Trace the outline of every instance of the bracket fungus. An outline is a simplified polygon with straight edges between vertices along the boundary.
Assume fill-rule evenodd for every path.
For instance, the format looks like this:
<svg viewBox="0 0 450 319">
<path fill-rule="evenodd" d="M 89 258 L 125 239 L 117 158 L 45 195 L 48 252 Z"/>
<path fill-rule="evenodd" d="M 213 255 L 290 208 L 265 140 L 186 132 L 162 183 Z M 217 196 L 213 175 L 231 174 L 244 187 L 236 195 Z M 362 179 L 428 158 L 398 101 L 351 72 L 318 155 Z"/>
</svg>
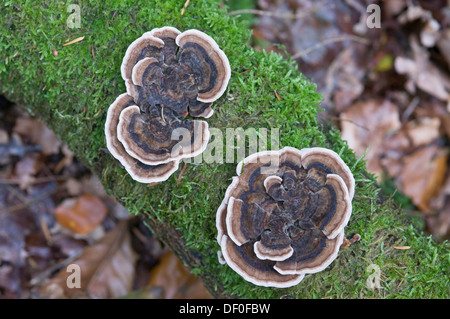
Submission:
<svg viewBox="0 0 450 319">
<path fill-rule="evenodd" d="M 305 275 L 322 271 L 336 258 L 344 237 L 344 228 L 348 223 L 352 210 L 351 202 L 354 194 L 355 182 L 350 169 L 336 153 L 328 149 L 315 147 L 300 150 L 290 147 L 286 147 L 278 151 L 265 151 L 251 155 L 238 164 L 235 175 L 216 214 L 217 238 L 225 262 L 246 280 L 256 285 L 283 288 L 298 284 Z"/>
<path fill-rule="evenodd" d="M 112 155 L 119 160 L 132 177 L 137 181 L 147 183 L 165 181 L 177 168 L 181 159 L 198 155 L 206 148 L 210 135 L 207 122 L 190 118 L 195 117 L 209 118 L 213 114 L 212 103 L 222 96 L 228 84 L 231 73 L 229 62 L 225 54 L 211 37 L 197 30 L 189 30 L 182 32 L 173 27 L 164 27 L 151 30 L 132 42 L 127 49 L 121 65 L 121 75 L 125 82 L 127 92 L 119 96 L 109 108 L 105 126 L 107 146 Z"/>
</svg>

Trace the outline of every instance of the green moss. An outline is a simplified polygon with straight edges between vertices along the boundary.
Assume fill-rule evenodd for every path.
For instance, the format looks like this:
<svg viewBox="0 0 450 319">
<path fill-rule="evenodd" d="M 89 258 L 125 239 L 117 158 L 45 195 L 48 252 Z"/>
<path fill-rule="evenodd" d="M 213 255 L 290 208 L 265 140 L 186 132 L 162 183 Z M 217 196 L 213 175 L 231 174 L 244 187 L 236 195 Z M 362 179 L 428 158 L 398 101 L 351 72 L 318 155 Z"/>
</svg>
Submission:
<svg viewBox="0 0 450 319">
<path fill-rule="evenodd" d="M 316 121 L 321 97 L 316 92 L 316 87 L 301 74 L 295 64 L 274 53 L 258 52 L 249 47 L 250 31 L 236 18 L 227 16 L 216 1 L 192 1 L 182 17 L 180 12 L 185 1 L 93 1 L 81 4 L 81 27 L 72 29 L 66 26 L 68 15 L 64 2 L 41 1 L 39 11 L 35 1 L 6 1 L 1 6 L 0 33 L 0 91 L 14 101 L 28 106 L 30 112 L 43 118 L 82 160 L 100 176 L 108 192 L 122 201 L 132 214 L 146 213 L 152 218 L 179 230 L 188 250 L 195 253 L 199 262 L 189 264 L 194 273 L 225 290 L 225 294 L 248 298 L 279 298 L 286 295 L 295 298 L 399 298 L 404 297 L 449 298 L 449 274 L 450 256 L 448 243 L 438 244 L 421 232 L 416 223 L 397 208 L 393 200 L 384 198 L 373 177 L 366 172 L 364 159 L 356 158 L 335 129 L 323 126 Z M 150 187 L 134 182 L 105 151 L 104 126 L 107 108 L 125 88 L 120 72 L 121 59 L 128 45 L 145 31 L 169 24 L 183 30 L 194 28 L 205 31 L 215 39 L 228 56 L 232 67 L 232 77 L 225 95 L 214 104 L 215 114 L 208 121 L 211 127 L 218 128 L 225 132 L 225 128 L 280 128 L 280 147 L 287 145 L 299 148 L 314 146 L 327 146 L 339 153 L 352 169 L 357 182 L 352 217 L 346 231 L 349 236 L 357 233 L 361 235 L 361 241 L 340 252 L 338 259 L 323 272 L 307 276 L 297 287 L 282 289 L 257 287 L 245 281 L 228 267 L 218 264 L 216 252 L 220 248 L 216 242 L 215 213 L 234 174 L 235 164 L 204 163 L 188 165 L 181 181 L 177 186 L 177 172 L 166 182 Z M 373 290 L 367 288 L 366 281 L 370 275 L 366 268 L 373 263 L 382 270 L 381 289 Z M 67 46 L 62 45 L 68 41 L 83 36 L 84 41 Z M 408 250 L 394 249 L 395 244 L 411 246 Z M 58 56 L 52 55 L 52 47 L 58 51 Z"/>
</svg>

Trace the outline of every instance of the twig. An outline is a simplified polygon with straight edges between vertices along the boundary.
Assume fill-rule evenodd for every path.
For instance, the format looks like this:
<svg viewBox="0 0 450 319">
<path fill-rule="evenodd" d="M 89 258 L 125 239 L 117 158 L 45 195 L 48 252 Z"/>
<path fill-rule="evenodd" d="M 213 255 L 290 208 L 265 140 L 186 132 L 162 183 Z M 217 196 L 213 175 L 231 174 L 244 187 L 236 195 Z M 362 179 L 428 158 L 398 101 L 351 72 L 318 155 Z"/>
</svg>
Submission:
<svg viewBox="0 0 450 319">
<path fill-rule="evenodd" d="M 361 14 L 362 14 L 366 13 L 366 9 L 362 4 L 357 1 L 353 0 L 345 0 L 346 3 L 357 11 Z"/>
<path fill-rule="evenodd" d="M 329 38 L 322 41 L 304 50 L 298 52 L 292 56 L 292 59 L 297 59 L 319 48 L 327 45 L 328 44 L 336 42 L 341 42 L 349 40 L 355 41 L 364 44 L 369 44 L 369 42 L 367 39 L 357 36 L 348 34 L 346 35 L 345 35 Z"/>
<path fill-rule="evenodd" d="M 347 34 L 346 35 L 338 36 L 326 39 L 304 50 L 298 52 L 292 56 L 292 59 L 295 60 L 304 56 L 315 50 L 327 45 L 331 43 L 340 42 L 346 41 L 349 40 L 355 41 L 366 45 L 370 42 L 366 39 L 358 36 Z"/>
<path fill-rule="evenodd" d="M 15 189 L 16 188 L 9 186 L 11 185 L 6 185 L 6 187 L 7 191 L 13 195 L 19 200 L 23 203 L 27 202 L 28 200 L 25 195 L 24 195 L 20 192 Z"/>
<path fill-rule="evenodd" d="M 64 181 L 70 178 L 71 177 L 65 176 L 47 176 L 43 177 L 37 177 L 35 178 L 31 181 L 27 183 L 27 184 L 31 185 L 56 181 Z M 15 179 L 0 179 L 0 185 L 18 185 L 22 183 L 22 181 Z"/>
<path fill-rule="evenodd" d="M 73 255 L 68 257 L 60 262 L 58 262 L 50 266 L 50 267 L 35 275 L 31 278 L 30 283 L 32 286 L 36 286 L 41 284 L 43 281 L 48 279 L 51 275 L 51 274 L 60 269 L 61 269 L 71 263 L 79 257 L 80 257 L 84 250 L 82 250 Z"/>
<path fill-rule="evenodd" d="M 158 185 L 160 183 L 158 182 L 151 182 L 153 183 L 149 183 L 145 186 L 148 188 L 151 187 L 155 185 Z"/>
<path fill-rule="evenodd" d="M 365 126 L 358 123 L 352 120 L 343 118 L 336 116 L 331 116 L 329 117 L 331 120 L 342 121 L 348 122 L 358 127 L 367 131 L 369 131 L 369 129 Z"/>
<path fill-rule="evenodd" d="M 280 102 L 281 100 L 281 98 L 279 94 L 278 94 L 276 90 L 274 90 L 274 93 L 276 97 Z"/>
<path fill-rule="evenodd" d="M 178 176 L 176 186 L 178 186 L 181 181 L 183 175 L 187 168 L 187 164 L 185 162 L 184 165 Z"/>
<path fill-rule="evenodd" d="M 394 268 L 393 269 L 394 271 L 402 277 L 404 278 L 406 277 Z"/>
<path fill-rule="evenodd" d="M 40 219 L 40 224 L 45 238 L 48 246 L 52 246 L 53 244 L 53 239 L 52 239 L 50 231 L 46 222 L 44 218 L 42 216 Z"/>
<path fill-rule="evenodd" d="M 9 207 L 6 210 L 8 213 L 17 211 L 25 208 L 29 206 L 34 203 L 38 202 L 46 198 L 56 191 L 57 190 L 50 190 L 52 191 L 48 191 L 30 200 L 24 202 L 20 204 Z"/>
<path fill-rule="evenodd" d="M 140 230 L 136 228 L 132 228 L 132 230 L 133 234 L 143 243 L 146 244 L 150 241 L 149 240 Z"/>
<path fill-rule="evenodd" d="M 358 234 L 354 234 L 351 239 L 347 239 L 344 235 L 343 243 L 341 245 L 341 249 L 345 249 L 347 248 L 354 243 L 360 240 L 361 238 L 362 237 Z"/>
<path fill-rule="evenodd" d="M 161 104 L 161 116 L 160 114 L 161 119 L 164 123 L 165 124 L 167 123 L 165 119 L 164 118 L 164 104 Z"/>
<path fill-rule="evenodd" d="M 123 182 L 125 178 L 128 174 L 126 173 L 122 175 L 122 178 L 118 184 L 119 185 L 121 185 Z"/>
<path fill-rule="evenodd" d="M 403 113 L 401 117 L 402 122 L 406 122 L 411 115 L 414 111 L 418 105 L 420 101 L 420 98 L 416 96 L 409 104 L 406 109 Z"/>
<path fill-rule="evenodd" d="M 95 53 L 94 46 L 92 43 L 91 48 L 91 53 L 94 60 L 95 60 Z"/>
<path fill-rule="evenodd" d="M 69 45 L 82 41 L 84 38 L 84 36 L 80 37 L 79 37 L 75 39 L 64 44 L 62 45 L 65 46 Z"/>
<path fill-rule="evenodd" d="M 269 11 L 254 9 L 242 9 L 229 12 L 228 15 L 230 16 L 242 14 L 251 14 L 259 16 L 263 16 L 280 18 L 289 19 L 300 19 L 310 15 L 313 13 L 318 11 L 332 8 L 334 5 L 333 4 L 327 5 L 322 4 L 313 7 L 308 10 L 301 11 L 296 13 L 288 12 L 279 12 Z"/>
<path fill-rule="evenodd" d="M 184 4 L 184 5 L 181 11 L 181 15 L 184 15 L 186 9 L 189 4 L 190 0 L 187 0 Z"/>
</svg>

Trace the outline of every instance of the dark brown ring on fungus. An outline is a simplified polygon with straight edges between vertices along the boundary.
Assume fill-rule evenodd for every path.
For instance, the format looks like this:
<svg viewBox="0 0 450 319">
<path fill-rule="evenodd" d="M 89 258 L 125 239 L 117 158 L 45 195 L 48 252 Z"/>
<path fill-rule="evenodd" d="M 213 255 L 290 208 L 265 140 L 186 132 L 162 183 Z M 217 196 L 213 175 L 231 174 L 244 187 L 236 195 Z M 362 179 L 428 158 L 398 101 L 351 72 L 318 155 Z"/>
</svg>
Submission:
<svg viewBox="0 0 450 319">
<path fill-rule="evenodd" d="M 114 157 L 119 161 L 134 180 L 143 183 L 151 183 L 165 181 L 174 172 L 178 169 L 179 161 L 173 161 L 168 163 L 155 166 L 152 166 L 144 164 L 129 155 L 125 150 L 122 143 L 117 139 L 117 127 L 119 120 L 119 116 L 123 109 L 134 104 L 132 97 L 125 93 L 119 96 L 111 105 L 108 110 L 105 126 L 107 148 Z"/>
<path fill-rule="evenodd" d="M 254 251 L 257 257 L 262 260 L 266 259 L 274 261 L 282 261 L 287 259 L 292 256 L 292 255 L 294 251 L 292 247 L 291 246 L 287 246 L 281 249 L 272 249 L 265 246 L 259 241 L 256 241 L 254 245 Z"/>
<path fill-rule="evenodd" d="M 298 283 L 304 275 L 321 271 L 330 265 L 336 258 L 344 237 L 344 228 L 348 223 L 352 210 L 350 194 L 354 194 L 354 179 L 348 167 L 336 153 L 330 150 L 321 148 L 312 148 L 299 150 L 291 147 L 286 147 L 279 151 L 268 151 L 251 154 L 236 167 L 237 176 L 234 177 L 216 214 L 217 240 L 220 245 L 224 259 L 229 266 L 247 280 L 258 285 L 278 287 L 288 287 Z M 302 276 L 294 279 L 282 277 L 294 275 Z"/>
<path fill-rule="evenodd" d="M 225 91 L 231 74 L 231 69 L 227 57 L 212 38 L 197 30 L 189 30 L 182 33 L 177 28 L 165 26 L 151 30 L 132 42 L 127 49 L 121 64 L 121 75 L 125 82 L 127 94 L 122 95 L 109 107 L 105 130 L 108 148 L 113 156 L 118 159 L 135 180 L 148 183 L 166 180 L 178 167 L 180 159 L 196 156 L 205 150 L 210 136 L 207 122 L 184 118 L 188 116 L 209 118 L 213 115 L 212 102 L 218 99 Z"/>
<path fill-rule="evenodd" d="M 136 63 L 132 70 L 132 81 L 135 85 L 142 86 L 144 85 L 143 81 L 147 82 L 144 84 L 150 84 L 151 80 L 155 79 L 154 74 L 152 73 L 160 71 L 159 65 L 159 61 L 156 58 L 152 57 L 146 57 Z M 155 72 L 148 72 L 148 70 L 151 65 L 153 65 L 155 70 L 153 71 Z M 144 73 L 150 73 L 145 77 L 144 78 Z M 157 83 L 155 84 L 159 84 L 161 83 Z M 152 71 L 151 68 L 150 71 Z"/>
<path fill-rule="evenodd" d="M 311 258 L 311 254 L 306 254 L 297 258 L 291 257 L 292 258 L 281 262 L 277 262 L 274 268 L 277 272 L 284 275 L 293 274 L 310 274 L 319 272 L 323 270 L 331 264 L 331 262 L 335 260 L 339 251 L 339 249 L 343 241 L 344 233 L 342 232 L 333 239 L 327 239 L 326 237 L 322 237 L 324 241 L 320 244 L 324 247 L 323 249 L 327 252 L 319 255 L 314 255 L 315 258 Z"/>
<path fill-rule="evenodd" d="M 131 79 L 132 70 L 135 65 L 138 61 L 143 59 L 147 57 L 151 57 L 160 58 L 162 50 L 164 46 L 164 42 L 160 39 L 153 36 L 149 33 L 145 33 L 144 35 L 133 41 L 127 49 L 121 65 L 121 70 L 122 78 L 126 81 Z"/>
<path fill-rule="evenodd" d="M 334 171 L 334 173 L 342 177 L 349 191 L 349 195 L 350 199 L 353 199 L 355 186 L 355 182 L 352 174 L 348 166 L 341 161 L 336 161 L 336 158 L 339 158 L 336 153 L 328 149 L 324 148 L 315 147 L 315 148 L 304 149 L 302 158 L 304 162 L 307 166 L 312 165 L 317 162 L 317 158 L 321 158 L 322 163 L 325 157 L 326 164 Z"/>
<path fill-rule="evenodd" d="M 258 286 L 284 288 L 296 285 L 303 280 L 305 274 L 291 275 L 281 275 L 273 269 L 273 262 L 269 261 L 264 261 L 258 260 L 253 251 L 253 245 L 249 243 L 241 246 L 237 246 L 225 235 L 223 235 L 221 244 L 223 256 L 228 266 L 230 267 L 248 281 Z"/>
<path fill-rule="evenodd" d="M 164 47 L 162 52 L 164 59 L 164 63 L 168 64 L 171 63 L 171 59 L 175 57 L 178 46 L 175 41 L 176 37 L 181 33 L 177 28 L 165 26 L 167 27 L 156 28 L 148 32 L 151 35 L 164 41 Z"/>
<path fill-rule="evenodd" d="M 197 30 L 188 30 L 182 33 L 171 27 L 165 27 L 144 33 L 141 37 L 133 42 L 126 54 L 121 65 L 121 72 L 126 84 L 128 94 L 132 96 L 138 105 L 146 104 L 163 104 L 170 108 L 179 116 L 185 117 L 188 113 L 192 116 L 210 117 L 213 113 L 211 106 L 212 102 L 218 99 L 224 92 L 228 84 L 231 74 L 231 69 L 227 57 L 211 37 Z M 150 72 L 146 70 L 150 66 L 154 71 Z M 157 42 L 153 40 L 157 39 L 163 42 Z"/>
<path fill-rule="evenodd" d="M 199 89 L 199 93 L 197 100 L 206 103 L 212 102 L 219 98 L 224 93 L 231 75 L 231 70 L 228 59 L 224 52 L 219 47 L 213 39 L 204 33 L 197 30 L 188 30 L 177 36 L 176 41 L 177 45 L 180 46 L 180 56 L 185 51 L 191 48 L 205 53 L 207 57 L 212 60 L 214 67 L 209 74 L 208 85 L 202 85 Z"/>
<path fill-rule="evenodd" d="M 124 145 L 126 152 L 143 163 L 149 165 L 157 165 L 179 160 L 183 158 L 193 157 L 203 152 L 207 145 L 210 135 L 207 121 L 187 120 L 182 121 L 170 118 L 168 122 L 164 122 L 158 114 L 155 118 L 147 114 L 142 114 L 140 108 L 134 105 L 126 108 L 121 112 L 117 129 L 119 141 Z"/>
</svg>

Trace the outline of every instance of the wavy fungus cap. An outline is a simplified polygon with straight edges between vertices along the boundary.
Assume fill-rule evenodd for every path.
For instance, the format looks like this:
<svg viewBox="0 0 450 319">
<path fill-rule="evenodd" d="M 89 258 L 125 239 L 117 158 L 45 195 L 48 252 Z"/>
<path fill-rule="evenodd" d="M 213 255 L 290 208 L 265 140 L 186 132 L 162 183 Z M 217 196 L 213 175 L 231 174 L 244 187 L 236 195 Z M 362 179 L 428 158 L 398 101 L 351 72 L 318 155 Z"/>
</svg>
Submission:
<svg viewBox="0 0 450 319">
<path fill-rule="evenodd" d="M 128 94 L 124 93 L 119 96 L 108 109 L 107 118 L 105 126 L 106 138 L 107 147 L 112 155 L 123 165 L 133 179 L 142 183 L 147 183 L 160 182 L 165 180 L 178 169 L 179 161 L 174 161 L 164 164 L 151 166 L 143 163 L 130 155 L 125 149 L 122 143 L 119 141 L 117 129 L 121 112 L 126 108 L 134 105 L 134 101 Z"/>
<path fill-rule="evenodd" d="M 224 93 L 231 75 L 231 69 L 227 57 L 212 38 L 197 30 L 188 30 L 183 33 L 173 27 L 163 27 L 151 30 L 132 42 L 127 49 L 121 65 L 121 74 L 125 82 L 127 93 L 119 96 L 109 108 L 105 126 L 107 146 L 113 156 L 118 159 L 133 178 L 138 181 L 147 183 L 165 181 L 178 167 L 180 159 L 198 155 L 206 148 L 210 135 L 207 122 L 188 118 L 188 116 L 209 118 L 213 114 L 212 103 Z"/>
<path fill-rule="evenodd" d="M 182 33 L 174 27 L 165 27 L 145 33 L 131 44 L 127 50 L 122 62 L 121 69 L 122 76 L 126 83 L 127 91 L 136 101 L 139 105 L 146 104 L 150 107 L 155 104 L 161 104 L 169 107 L 178 116 L 185 116 L 189 114 L 196 117 L 200 116 L 207 118 L 214 114 L 210 104 L 218 99 L 224 92 L 228 84 L 231 74 L 230 64 L 225 54 L 211 37 L 200 31 L 191 29 Z"/>
<path fill-rule="evenodd" d="M 224 199 L 217 212 L 216 223 L 218 234 L 217 240 L 220 245 L 226 263 L 246 280 L 260 286 L 289 287 L 298 284 L 306 274 L 322 271 L 336 258 L 344 237 L 344 228 L 348 223 L 352 210 L 351 201 L 353 197 L 355 184 L 354 179 L 349 168 L 335 152 L 322 148 L 310 148 L 299 150 L 288 146 L 279 151 L 267 151 L 253 154 L 237 165 L 237 173 L 227 190 Z"/>
<path fill-rule="evenodd" d="M 208 142 L 210 134 L 208 129 L 208 125 L 205 121 L 170 119 L 170 125 L 158 115 L 154 116 L 150 116 L 142 114 L 138 106 L 133 105 L 126 108 L 120 113 L 119 122 L 117 128 L 117 135 L 119 140 L 123 145 L 127 153 L 141 162 L 148 165 L 156 165 L 163 164 L 178 160 L 183 158 L 195 156 L 203 152 Z M 171 116 L 164 114 L 165 118 Z"/>
</svg>

